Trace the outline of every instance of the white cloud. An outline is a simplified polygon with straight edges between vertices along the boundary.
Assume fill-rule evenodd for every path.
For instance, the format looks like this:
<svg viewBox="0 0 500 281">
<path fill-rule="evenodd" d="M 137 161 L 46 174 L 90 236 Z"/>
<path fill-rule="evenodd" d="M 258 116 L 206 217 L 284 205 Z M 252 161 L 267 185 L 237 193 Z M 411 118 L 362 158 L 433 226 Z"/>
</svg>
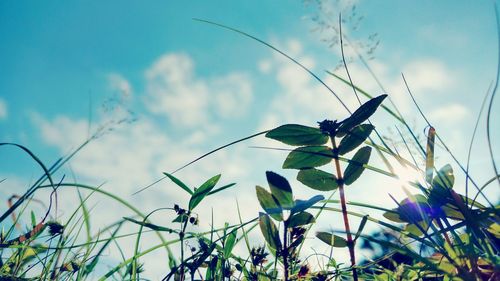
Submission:
<svg viewBox="0 0 500 281">
<path fill-rule="evenodd" d="M 240 74 L 231 74 L 223 77 L 215 79 L 210 83 L 215 95 L 216 107 L 219 115 L 226 118 L 237 117 L 244 115 L 248 106 L 252 100 L 252 87 L 247 77 Z"/>
<path fill-rule="evenodd" d="M 8 117 L 8 112 L 7 103 L 2 99 L 0 99 L 0 120 L 5 119 Z"/>
<path fill-rule="evenodd" d="M 419 59 L 411 62 L 404 67 L 403 68 L 403 72 L 413 92 L 421 94 L 427 92 L 442 92 L 455 82 L 453 79 L 453 72 L 447 68 L 445 64 L 440 61 L 433 59 Z"/>
<path fill-rule="evenodd" d="M 133 91 L 132 87 L 127 79 L 126 79 L 121 75 L 117 73 L 111 73 L 107 76 L 109 84 L 109 85 L 112 90 L 116 90 L 120 92 L 123 96 L 125 99 L 129 99 L 132 95 Z"/>
<path fill-rule="evenodd" d="M 172 53 L 163 55 L 146 71 L 147 94 L 145 101 L 148 108 L 152 113 L 163 115 L 169 118 L 172 124 L 182 127 L 197 127 L 201 124 L 207 124 L 215 115 L 226 118 L 244 115 L 252 99 L 252 90 L 251 83 L 245 75 L 237 73 L 231 73 L 224 76 L 209 78 L 211 79 L 196 77 L 194 63 L 188 55 Z"/>
<path fill-rule="evenodd" d="M 272 62 L 269 60 L 262 60 L 258 62 L 258 68 L 261 73 L 265 74 L 269 74 L 272 68 Z"/>
<path fill-rule="evenodd" d="M 441 106 L 434 110 L 429 113 L 428 116 L 431 121 L 436 124 L 456 124 L 461 122 L 465 120 L 465 118 L 469 116 L 470 112 L 468 108 L 461 104 L 455 103 L 450 104 Z"/>
</svg>

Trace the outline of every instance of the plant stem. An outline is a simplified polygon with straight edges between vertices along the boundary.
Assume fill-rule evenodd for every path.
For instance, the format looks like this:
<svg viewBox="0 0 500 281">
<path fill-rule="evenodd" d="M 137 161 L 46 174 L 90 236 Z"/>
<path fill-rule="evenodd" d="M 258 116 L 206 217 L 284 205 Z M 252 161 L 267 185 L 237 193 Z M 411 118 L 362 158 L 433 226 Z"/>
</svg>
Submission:
<svg viewBox="0 0 500 281">
<path fill-rule="evenodd" d="M 335 136 L 330 136 L 333 148 L 335 165 L 337 175 L 339 192 L 344 223 L 345 230 L 347 237 L 347 243 L 349 251 L 351 263 L 353 278 L 354 281 L 358 280 L 357 272 L 355 266 L 356 266 L 354 246 L 355 246 L 352 237 L 349 224 L 345 195 L 344 190 L 344 185 L 342 172 L 340 168 L 340 163 L 338 157 L 337 148 L 335 140 Z"/>
<path fill-rule="evenodd" d="M 288 273 L 289 268 L 288 261 L 288 244 L 287 246 L 288 240 L 288 223 L 286 219 L 284 222 L 284 230 L 283 245 L 282 254 L 284 269 L 284 280 L 287 281 L 288 281 L 288 277 L 289 271 Z"/>
</svg>

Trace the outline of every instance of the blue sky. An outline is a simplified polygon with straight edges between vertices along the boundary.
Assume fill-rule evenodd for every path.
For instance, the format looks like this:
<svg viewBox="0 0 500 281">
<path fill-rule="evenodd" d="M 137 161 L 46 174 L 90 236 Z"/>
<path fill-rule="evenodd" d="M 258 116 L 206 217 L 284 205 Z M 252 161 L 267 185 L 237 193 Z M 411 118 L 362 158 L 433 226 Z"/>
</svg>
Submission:
<svg viewBox="0 0 500 281">
<path fill-rule="evenodd" d="M 493 1 L 346 1 L 326 3 L 321 10 L 315 2 L 289 1 L 148 1 L 147 5 L 137 1 L 1 1 L 0 7 L 0 141 L 22 143 L 49 164 L 72 150 L 103 124 L 114 128 L 86 148 L 61 173 L 92 184 L 108 183 L 104 186 L 150 209 L 186 199 L 166 183 L 133 198 L 130 193 L 210 149 L 243 136 L 284 123 L 301 122 L 311 125 L 325 118 L 342 118 L 346 113 L 329 93 L 297 67 L 268 48 L 238 34 L 193 20 L 199 18 L 219 22 L 252 34 L 277 46 L 312 69 L 343 97 L 352 110 L 357 104 L 350 90 L 326 75 L 323 70 L 334 70 L 340 58 L 338 45 L 331 48 L 322 39 L 335 37 L 335 33 L 313 31 L 319 26 L 310 19 L 321 12 L 332 14 L 321 18 L 336 23 L 339 9 L 348 17 L 354 2 L 357 16 L 363 16 L 356 31 L 351 20 L 344 24 L 345 33 L 356 45 L 369 43 L 368 37 L 376 33 L 380 43 L 369 63 L 398 107 L 419 133 L 424 131 L 424 126 L 403 87 L 399 73 L 404 73 L 418 101 L 460 160 L 465 160 L 471 133 L 482 99 L 496 75 L 497 43 Z M 264 183 L 264 170 L 279 171 L 284 154 L 248 148 L 252 145 L 280 146 L 261 138 L 224 151 L 179 173 L 194 185 L 213 174 L 222 173 L 224 182 L 238 181 L 236 192 L 224 195 L 230 209 L 239 195 L 253 197 L 253 186 Z M 3 184 L 2 194 L 20 193 L 39 172 L 25 156 L 12 148 L 1 148 L 0 177 L 9 179 Z M 477 170 L 477 176 L 482 182 L 491 174 L 482 125 L 472 164 Z M 383 93 L 360 63 L 354 60 L 350 65 L 354 82 L 376 95 Z M 394 137 L 394 121 L 379 112 L 376 125 L 383 133 Z M 368 192 L 375 203 L 388 203 L 387 193 L 404 194 L 401 190 L 377 191 Z M 367 192 L 360 188 L 352 191 L 354 199 L 365 200 Z M 499 120 L 497 101 L 493 108 L 492 120 Z M 136 120 L 118 125 L 109 125 L 123 118 Z M 438 166 L 450 162 L 442 151 Z M 497 129 L 492 135 L 497 141 L 500 136 Z M 375 182 L 385 185 L 383 178 L 376 178 Z M 498 191 L 491 191 L 492 196 L 498 200 Z M 249 218 L 257 207 L 248 209 Z M 352 48 L 347 47 L 346 52 L 351 56 Z M 221 216 L 221 222 L 232 218 Z M 292 178 L 295 174 L 283 171 Z"/>
</svg>

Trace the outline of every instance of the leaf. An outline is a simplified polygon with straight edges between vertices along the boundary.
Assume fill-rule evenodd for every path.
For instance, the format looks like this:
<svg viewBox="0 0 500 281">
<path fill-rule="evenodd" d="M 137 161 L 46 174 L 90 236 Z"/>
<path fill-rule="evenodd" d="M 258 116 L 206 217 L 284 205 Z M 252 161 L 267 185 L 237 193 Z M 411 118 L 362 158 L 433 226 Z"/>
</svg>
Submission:
<svg viewBox="0 0 500 281">
<path fill-rule="evenodd" d="M 441 209 L 444 213 L 447 218 L 455 220 L 461 220 L 461 221 L 465 220 L 465 218 L 463 214 L 455 207 L 451 204 L 448 204 L 443 206 L 442 205 Z"/>
<path fill-rule="evenodd" d="M 189 202 L 189 209 L 190 211 L 194 209 L 208 194 L 214 187 L 220 179 L 221 175 L 220 174 L 211 178 L 204 183 L 197 189 L 194 192 Z"/>
<path fill-rule="evenodd" d="M 307 209 L 312 206 L 318 202 L 322 200 L 324 200 L 324 196 L 320 195 L 316 195 L 307 200 L 295 200 L 295 202 L 294 206 L 291 210 L 291 213 L 298 213 L 303 211 Z"/>
<path fill-rule="evenodd" d="M 266 171 L 266 177 L 271 190 L 272 194 L 277 201 L 279 205 L 285 209 L 289 209 L 293 207 L 294 204 L 292 190 L 290 185 L 288 181 L 283 177 L 275 173 L 270 171 Z"/>
<path fill-rule="evenodd" d="M 340 248 L 348 246 L 347 245 L 347 240 L 339 236 L 326 232 L 317 232 L 316 235 L 317 239 L 318 238 L 325 243 L 333 247 L 338 247 Z"/>
<path fill-rule="evenodd" d="M 364 215 L 362 219 L 359 226 L 356 234 L 355 235 L 354 241 L 356 241 L 358 239 L 362 232 L 365 226 L 368 219 L 369 215 Z"/>
<path fill-rule="evenodd" d="M 300 170 L 297 176 L 297 180 L 303 184 L 313 189 L 321 191 L 330 191 L 336 189 L 338 186 L 337 178 L 332 174 L 316 169 L 303 169 L 305 170 Z"/>
<path fill-rule="evenodd" d="M 37 225 L 35 213 L 32 211 L 30 212 L 31 216 L 31 221 L 32 227 L 35 227 Z"/>
<path fill-rule="evenodd" d="M 375 112 L 378 107 L 387 96 L 385 94 L 371 99 L 362 105 L 349 117 L 342 121 L 341 125 L 340 125 L 338 130 L 337 137 L 342 137 L 348 133 L 352 128 L 360 124 L 366 120 Z"/>
<path fill-rule="evenodd" d="M 383 216 L 387 219 L 394 222 L 401 223 L 405 222 L 405 221 L 401 219 L 399 214 L 398 213 L 398 209 L 396 208 L 397 209 L 393 209 L 393 211 L 389 211 L 384 213 Z"/>
<path fill-rule="evenodd" d="M 427 230 L 429 227 L 427 223 L 423 221 L 418 223 L 419 226 L 415 225 L 417 224 L 411 224 L 413 223 L 408 224 L 404 227 L 404 231 L 408 231 L 407 232 L 419 237 L 423 235 L 424 234 L 422 231 L 422 230 L 427 231 Z"/>
<path fill-rule="evenodd" d="M 224 245 L 223 254 L 226 259 L 230 257 L 232 251 L 235 245 L 236 239 L 237 229 L 235 229 L 232 231 L 226 236 Z"/>
<path fill-rule="evenodd" d="M 429 183 L 433 182 L 432 181 L 434 166 L 434 153 L 435 133 L 435 129 L 432 127 L 430 127 L 428 133 L 426 151 L 426 181 Z"/>
<path fill-rule="evenodd" d="M 364 166 L 368 163 L 370 157 L 371 151 L 371 147 L 365 146 L 357 151 L 348 165 L 344 172 L 344 182 L 347 186 L 351 184 L 360 177 L 365 168 Z"/>
<path fill-rule="evenodd" d="M 288 227 L 291 228 L 309 224 L 315 222 L 314 216 L 309 213 L 305 212 L 301 212 L 296 214 L 295 214 L 289 218 L 288 223 Z"/>
<path fill-rule="evenodd" d="M 289 153 L 283 165 L 283 168 L 288 169 L 303 169 L 317 167 L 322 166 L 329 163 L 333 158 L 333 154 L 330 148 L 326 146 L 304 146 L 296 149 Z"/>
<path fill-rule="evenodd" d="M 236 183 L 230 183 L 232 184 L 228 184 L 213 190 L 209 192 L 207 196 L 210 195 L 217 193 L 226 189 L 232 187 L 236 185 Z"/>
<path fill-rule="evenodd" d="M 151 223 L 148 223 L 143 221 L 139 221 L 131 218 L 125 217 L 122 218 L 133 223 L 149 228 L 156 231 L 163 231 L 171 233 L 176 232 L 176 231 L 170 228 L 165 227 L 156 225 Z"/>
<path fill-rule="evenodd" d="M 263 213 L 259 213 L 259 224 L 260 228 L 265 240 L 268 244 L 270 248 L 276 250 L 280 250 L 281 248 L 281 242 L 279 237 L 279 233 L 276 226 L 273 222 L 269 217 L 269 216 Z"/>
<path fill-rule="evenodd" d="M 320 129 L 301 125 L 293 124 L 288 124 L 275 128 L 264 135 L 268 138 L 274 139 L 289 145 L 297 146 L 306 145 L 320 145 L 325 144 L 328 140 L 328 136 L 321 131 Z"/>
<path fill-rule="evenodd" d="M 274 198 L 270 192 L 259 186 L 256 186 L 256 191 L 258 200 L 261 206 L 265 211 L 267 213 L 276 220 L 281 221 L 283 220 L 282 212 L 282 208 L 281 207 Z"/>
<path fill-rule="evenodd" d="M 368 137 L 373 130 L 374 126 L 370 124 L 363 124 L 357 126 L 350 130 L 349 134 L 346 135 L 341 141 L 339 145 L 338 150 L 339 155 L 345 154 L 351 151 L 363 143 Z"/>
<path fill-rule="evenodd" d="M 166 176 L 173 182 L 187 192 L 191 195 L 193 195 L 193 191 L 185 184 L 177 178 L 172 175 L 168 173 L 164 173 L 165 177 Z"/>
<path fill-rule="evenodd" d="M 453 187 L 454 183 L 454 177 L 453 170 L 451 166 L 452 165 L 447 164 L 438 171 L 432 182 L 432 186 L 435 188 L 438 187 L 444 189 L 450 189 Z"/>
<path fill-rule="evenodd" d="M 429 205 L 426 201 L 426 198 L 421 195 L 415 195 L 413 199 L 414 200 L 406 199 L 402 201 L 397 209 L 400 219 L 406 222 L 410 223 L 414 223 L 421 222 L 429 220 L 429 215 L 431 211 L 431 207 Z"/>
</svg>

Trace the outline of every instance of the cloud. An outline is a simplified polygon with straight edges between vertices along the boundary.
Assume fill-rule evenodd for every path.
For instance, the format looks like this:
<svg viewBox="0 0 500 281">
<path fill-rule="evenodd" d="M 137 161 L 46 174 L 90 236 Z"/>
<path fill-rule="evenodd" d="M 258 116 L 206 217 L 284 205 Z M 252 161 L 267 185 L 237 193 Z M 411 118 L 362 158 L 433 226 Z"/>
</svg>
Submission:
<svg viewBox="0 0 500 281">
<path fill-rule="evenodd" d="M 177 126 L 190 128 L 199 127 L 200 123 L 206 124 L 216 117 L 231 118 L 244 115 L 252 99 L 252 86 L 247 76 L 240 73 L 231 73 L 220 77 L 202 78 L 196 76 L 194 62 L 187 54 L 170 53 L 162 56 L 152 64 L 150 68 L 146 70 L 146 92 L 145 104 L 152 113 L 168 117 L 171 123 Z"/>
<path fill-rule="evenodd" d="M 425 58 L 412 61 L 402 68 L 407 80 L 410 84 L 411 90 L 417 93 L 422 93 L 431 91 L 434 92 L 442 92 L 450 87 L 455 82 L 453 78 L 453 73 L 443 62 L 433 59 Z"/>
<path fill-rule="evenodd" d="M 121 75 L 117 73 L 109 73 L 107 77 L 110 89 L 113 90 L 119 91 L 122 95 L 123 97 L 127 99 L 131 98 L 133 91 L 132 87 L 127 79 L 126 79 Z"/>
<path fill-rule="evenodd" d="M 7 118 L 8 116 L 8 110 L 6 101 L 5 101 L 2 99 L 0 99 L 0 120 L 3 120 Z"/>
<path fill-rule="evenodd" d="M 430 120 L 434 123 L 439 124 L 445 123 L 446 124 L 455 124 L 459 123 L 463 121 L 471 114 L 468 108 L 461 104 L 455 103 L 451 103 L 453 104 L 444 105 L 430 112 L 428 116 Z"/>
</svg>

